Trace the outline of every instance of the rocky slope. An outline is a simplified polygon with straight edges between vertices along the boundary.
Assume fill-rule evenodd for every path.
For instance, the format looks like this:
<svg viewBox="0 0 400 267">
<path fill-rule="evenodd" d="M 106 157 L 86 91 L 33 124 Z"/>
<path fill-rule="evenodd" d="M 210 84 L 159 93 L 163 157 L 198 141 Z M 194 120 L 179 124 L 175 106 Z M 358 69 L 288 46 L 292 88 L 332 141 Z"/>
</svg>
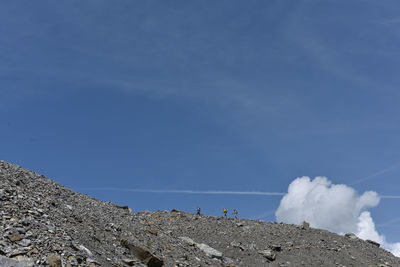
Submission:
<svg viewBox="0 0 400 267">
<path fill-rule="evenodd" d="M 400 266 L 400 260 L 374 243 L 361 240 L 352 235 L 342 236 L 322 230 L 309 228 L 306 223 L 300 226 L 247 220 L 197 215 L 174 210 L 166 211 L 133 213 L 129 207 L 122 207 L 109 202 L 104 202 L 68 189 L 45 177 L 12 164 L 0 161 L 0 234 L 0 266 L 162 266 L 359 266 Z"/>
</svg>

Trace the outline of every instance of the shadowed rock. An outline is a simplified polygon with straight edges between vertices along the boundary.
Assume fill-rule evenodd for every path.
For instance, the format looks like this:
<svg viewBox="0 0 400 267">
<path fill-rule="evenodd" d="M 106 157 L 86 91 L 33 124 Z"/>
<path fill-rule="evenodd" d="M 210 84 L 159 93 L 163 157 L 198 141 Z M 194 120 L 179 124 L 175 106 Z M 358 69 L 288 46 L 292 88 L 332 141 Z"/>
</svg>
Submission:
<svg viewBox="0 0 400 267">
<path fill-rule="evenodd" d="M 145 264 L 150 267 L 160 267 L 164 265 L 163 260 L 158 257 L 154 255 L 150 252 L 138 246 L 132 244 L 128 241 L 124 239 L 121 239 L 121 243 L 124 247 L 128 248 L 132 255 L 137 258 Z"/>
</svg>

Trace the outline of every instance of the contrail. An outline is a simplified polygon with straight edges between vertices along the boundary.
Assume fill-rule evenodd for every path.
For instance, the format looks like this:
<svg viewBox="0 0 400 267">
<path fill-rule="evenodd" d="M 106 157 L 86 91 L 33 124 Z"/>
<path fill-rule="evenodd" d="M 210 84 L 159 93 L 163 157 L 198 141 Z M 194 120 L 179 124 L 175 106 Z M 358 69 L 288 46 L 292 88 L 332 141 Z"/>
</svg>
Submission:
<svg viewBox="0 0 400 267">
<path fill-rule="evenodd" d="M 271 210 L 267 211 L 263 213 L 257 215 L 251 216 L 250 215 L 250 219 L 257 220 L 270 217 L 270 215 L 275 213 L 276 210 Z"/>
<path fill-rule="evenodd" d="M 400 199 L 400 195 L 380 195 L 379 197 L 381 198 L 388 199 Z"/>
<path fill-rule="evenodd" d="M 393 170 L 399 167 L 400 166 L 400 162 L 397 163 L 385 169 L 379 171 L 372 174 L 358 179 L 350 184 L 351 185 L 353 185 L 375 177 L 383 174 Z"/>
<path fill-rule="evenodd" d="M 216 195 L 249 195 L 270 196 L 283 196 L 287 193 L 280 192 L 276 192 L 254 191 L 232 191 L 210 190 L 176 190 L 142 189 L 126 188 L 104 187 L 99 187 L 97 188 L 80 188 L 77 190 L 90 191 L 108 191 L 129 192 L 148 193 L 171 194 L 193 194 Z M 383 199 L 400 199 L 400 195 L 377 195 Z"/>
<path fill-rule="evenodd" d="M 391 220 L 390 220 L 386 222 L 378 224 L 376 224 L 376 226 L 381 227 L 387 227 L 400 226 L 396 223 L 400 221 L 400 218 L 396 218 Z"/>
<path fill-rule="evenodd" d="M 131 192 L 153 193 L 180 194 L 197 194 L 220 195 L 251 195 L 274 196 L 282 196 L 286 193 L 278 192 L 274 192 L 252 191 L 229 191 L 207 190 L 202 191 L 200 190 L 168 190 L 146 189 L 134 189 L 124 188 L 104 187 L 99 188 L 81 188 L 81 190 L 94 191 L 108 191 Z"/>
</svg>

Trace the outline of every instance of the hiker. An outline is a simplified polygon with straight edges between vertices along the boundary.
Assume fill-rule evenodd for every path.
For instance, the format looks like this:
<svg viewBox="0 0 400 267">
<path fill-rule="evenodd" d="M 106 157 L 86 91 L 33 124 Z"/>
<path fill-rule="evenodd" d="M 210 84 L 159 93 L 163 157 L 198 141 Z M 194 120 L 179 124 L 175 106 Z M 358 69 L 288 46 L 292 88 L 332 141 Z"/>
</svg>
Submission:
<svg viewBox="0 0 400 267">
<path fill-rule="evenodd" d="M 224 217 L 227 217 L 227 209 L 225 208 L 223 209 Z"/>
<path fill-rule="evenodd" d="M 201 215 L 200 211 L 200 207 L 197 207 L 197 215 Z"/>
<path fill-rule="evenodd" d="M 234 212 L 234 216 L 236 220 L 237 218 L 237 216 L 238 212 L 235 208 L 233 214 Z"/>
</svg>

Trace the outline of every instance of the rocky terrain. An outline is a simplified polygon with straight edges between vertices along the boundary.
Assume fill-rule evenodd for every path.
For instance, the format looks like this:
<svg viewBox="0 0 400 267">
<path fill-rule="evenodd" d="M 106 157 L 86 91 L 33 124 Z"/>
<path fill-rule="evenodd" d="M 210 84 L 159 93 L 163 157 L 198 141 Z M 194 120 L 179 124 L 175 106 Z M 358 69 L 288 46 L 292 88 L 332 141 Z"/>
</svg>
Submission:
<svg viewBox="0 0 400 267">
<path fill-rule="evenodd" d="M 101 201 L 68 189 L 45 177 L 12 164 L 0 161 L 0 266 L 140 266 L 231 266 L 400 266 L 400 259 L 395 257 L 391 253 L 380 248 L 377 243 L 360 240 L 352 234 L 342 236 L 322 230 L 309 228 L 307 222 L 300 225 L 291 225 L 249 220 L 198 215 L 175 210 L 154 212 L 144 211 L 134 214 L 129 207 Z"/>
</svg>

